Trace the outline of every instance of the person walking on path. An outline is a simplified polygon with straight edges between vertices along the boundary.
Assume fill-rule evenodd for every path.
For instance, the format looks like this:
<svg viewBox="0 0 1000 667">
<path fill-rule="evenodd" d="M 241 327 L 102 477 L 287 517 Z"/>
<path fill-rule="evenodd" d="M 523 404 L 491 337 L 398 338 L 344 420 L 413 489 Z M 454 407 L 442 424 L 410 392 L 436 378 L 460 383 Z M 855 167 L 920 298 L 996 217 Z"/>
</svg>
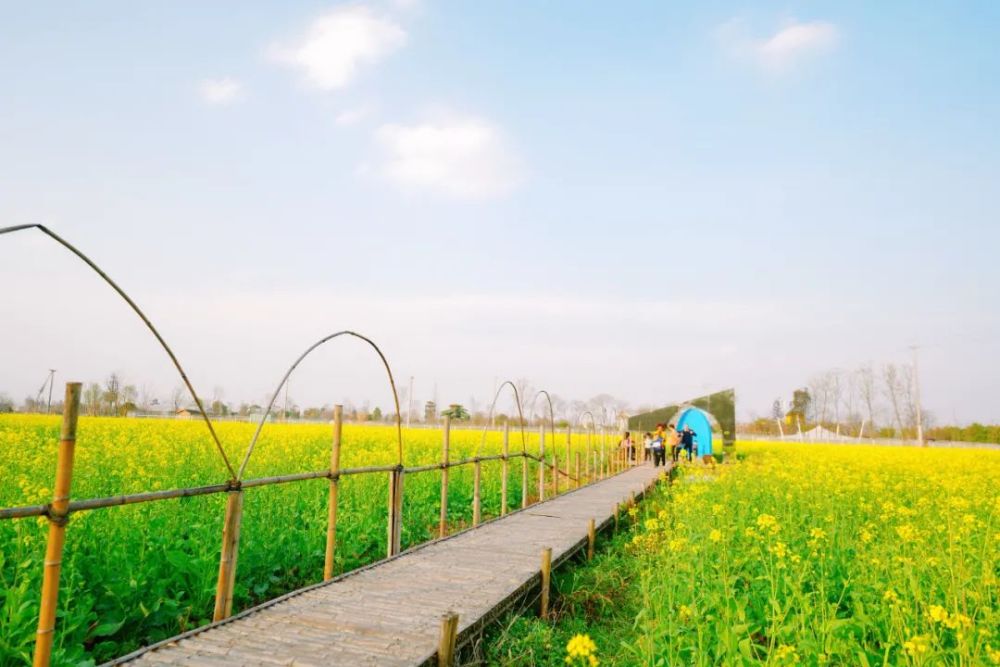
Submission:
<svg viewBox="0 0 1000 667">
<path fill-rule="evenodd" d="M 626 458 L 630 461 L 635 461 L 635 447 L 631 437 L 630 432 L 626 431 L 622 440 L 620 443 L 620 447 L 625 451 Z"/>
<path fill-rule="evenodd" d="M 665 424 L 658 424 L 652 442 L 652 449 L 654 460 L 654 467 L 658 467 L 665 464 Z"/>
<path fill-rule="evenodd" d="M 688 462 L 692 461 L 692 452 L 694 445 L 695 434 L 690 426 L 686 426 L 680 434 L 680 442 L 681 446 L 686 452 Z"/>
</svg>

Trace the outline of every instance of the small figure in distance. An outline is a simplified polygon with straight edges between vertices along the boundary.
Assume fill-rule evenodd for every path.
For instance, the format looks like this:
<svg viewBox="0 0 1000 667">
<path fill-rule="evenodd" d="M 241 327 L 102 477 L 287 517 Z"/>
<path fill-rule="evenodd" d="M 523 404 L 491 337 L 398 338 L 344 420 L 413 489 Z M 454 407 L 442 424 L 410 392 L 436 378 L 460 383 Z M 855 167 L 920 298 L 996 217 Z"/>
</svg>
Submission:
<svg viewBox="0 0 1000 667">
<path fill-rule="evenodd" d="M 654 467 L 658 467 L 665 464 L 665 425 L 661 423 L 656 425 L 656 431 L 653 437 L 651 448 L 654 456 Z"/>
<path fill-rule="evenodd" d="M 680 435 L 681 445 L 685 451 L 689 462 L 692 461 L 692 452 L 694 445 L 695 434 L 689 425 L 686 425 Z"/>
<path fill-rule="evenodd" d="M 633 461 L 635 460 L 635 449 L 630 434 L 630 432 L 626 431 L 622 440 L 620 443 L 620 447 L 625 450 L 628 460 Z"/>
<path fill-rule="evenodd" d="M 652 446 L 652 435 L 650 432 L 646 432 L 643 437 L 644 457 L 644 461 L 648 461 L 652 458 L 652 454 L 651 450 Z"/>
</svg>

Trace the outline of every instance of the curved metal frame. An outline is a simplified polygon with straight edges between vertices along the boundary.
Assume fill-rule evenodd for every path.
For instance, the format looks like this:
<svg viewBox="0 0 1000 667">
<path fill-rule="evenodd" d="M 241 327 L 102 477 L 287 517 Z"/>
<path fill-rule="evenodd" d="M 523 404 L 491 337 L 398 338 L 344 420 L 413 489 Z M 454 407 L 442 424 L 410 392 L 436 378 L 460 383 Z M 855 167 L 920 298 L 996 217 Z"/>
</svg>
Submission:
<svg viewBox="0 0 1000 667">
<path fill-rule="evenodd" d="M 513 391 L 519 418 L 519 425 L 522 442 L 522 453 L 527 453 L 526 446 L 526 438 L 524 428 L 524 421 L 522 404 L 518 390 L 514 383 L 509 380 L 504 380 L 497 389 L 490 407 L 486 424 L 483 429 L 480 444 L 476 451 L 476 458 L 480 457 L 485 442 L 489 427 L 489 424 L 492 419 L 497 402 L 504 386 L 510 386 Z"/>
<path fill-rule="evenodd" d="M 401 431 L 401 420 L 399 400 L 393 375 L 387 359 L 379 347 L 372 340 L 361 334 L 350 330 L 344 330 L 326 336 L 314 343 L 303 352 L 288 369 L 273 394 L 267 407 L 258 424 L 239 469 L 236 480 L 242 479 L 244 472 L 258 440 L 259 436 L 279 394 L 298 365 L 313 351 L 324 344 L 338 337 L 346 335 L 352 336 L 363 341 L 373 348 L 380 358 L 387 373 L 395 405 L 395 419 L 397 435 L 398 455 L 397 465 L 402 466 L 403 462 L 403 447 Z"/>
<path fill-rule="evenodd" d="M 70 243 L 43 225 L 39 224 L 27 224 L 0 228 L 0 235 L 31 229 L 37 229 L 64 247 L 81 260 L 100 276 L 131 308 L 142 321 L 157 340 L 172 362 L 198 408 L 209 431 L 216 447 L 228 470 L 232 480 L 239 479 L 216 433 L 212 423 L 205 410 L 187 375 L 176 356 L 165 340 L 146 315 L 121 287 L 113 280 L 91 259 Z"/>
<path fill-rule="evenodd" d="M 534 408 L 538 398 L 542 395 L 545 396 L 549 410 L 550 432 L 553 438 L 555 433 L 554 418 L 554 411 L 550 394 L 547 390 L 539 390 L 532 400 L 531 407 L 532 414 L 534 414 Z M 540 443 L 540 449 L 541 447 L 541 441 Z"/>
</svg>

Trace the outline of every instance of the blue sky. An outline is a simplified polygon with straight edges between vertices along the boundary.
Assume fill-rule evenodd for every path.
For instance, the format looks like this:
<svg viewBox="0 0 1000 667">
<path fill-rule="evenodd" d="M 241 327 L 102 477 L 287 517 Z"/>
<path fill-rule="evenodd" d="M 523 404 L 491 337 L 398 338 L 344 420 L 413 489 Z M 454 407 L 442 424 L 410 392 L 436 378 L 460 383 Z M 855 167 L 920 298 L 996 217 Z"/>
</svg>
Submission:
<svg viewBox="0 0 1000 667">
<path fill-rule="evenodd" d="M 301 348 L 328 331 L 355 327 L 382 341 L 401 376 L 415 375 L 418 396 L 450 401 L 484 400 L 496 377 L 524 377 L 569 398 L 609 392 L 634 404 L 663 402 L 735 383 L 744 413 L 767 412 L 771 401 L 823 369 L 907 360 L 909 344 L 921 344 L 925 402 L 941 421 L 1000 420 L 996 402 L 1000 292 L 997 262 L 1000 160 L 1000 5 L 993 3 L 473 3 L 387 0 L 355 3 L 3 3 L 0 14 L 0 225 L 43 221 L 90 253 L 160 322 L 201 387 L 223 386 L 229 400 L 258 399 Z M 113 368 L 165 395 L 174 384 L 169 369 L 120 306 L 55 247 L 25 235 L 0 239 L 0 279 L 12 287 L 4 298 L 0 389 L 18 397 L 33 392 L 50 366 L 89 380 Z M 379 379 L 357 347 L 319 358 L 294 384 L 301 402 L 385 400 Z M 53 333 L 68 312 L 80 318 L 71 343 Z M 59 294 L 67 280 L 76 287 L 71 300 Z"/>
</svg>

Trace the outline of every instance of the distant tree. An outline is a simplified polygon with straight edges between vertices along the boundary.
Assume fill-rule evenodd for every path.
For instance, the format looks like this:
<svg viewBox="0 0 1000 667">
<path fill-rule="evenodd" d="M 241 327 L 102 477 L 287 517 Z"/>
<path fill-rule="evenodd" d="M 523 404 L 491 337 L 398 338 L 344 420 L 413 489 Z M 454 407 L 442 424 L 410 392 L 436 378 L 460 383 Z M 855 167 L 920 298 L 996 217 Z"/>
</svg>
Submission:
<svg viewBox="0 0 1000 667">
<path fill-rule="evenodd" d="M 876 378 L 874 370 L 871 364 L 865 364 L 858 368 L 855 373 L 857 379 L 858 389 L 861 401 L 866 411 L 866 415 L 870 430 L 874 430 L 876 423 L 876 403 L 877 397 Z"/>
<path fill-rule="evenodd" d="M 427 423 L 434 423 L 437 419 L 437 410 L 436 403 L 431 400 L 426 402 L 424 408 L 424 421 Z"/>
<path fill-rule="evenodd" d="M 107 410 L 107 414 L 117 415 L 118 413 L 121 401 L 121 381 L 119 377 L 116 373 L 112 373 L 105 381 L 104 386 L 104 390 L 102 398 Z"/>
<path fill-rule="evenodd" d="M 812 402 L 812 398 L 808 389 L 804 388 L 794 390 L 790 407 L 786 414 L 786 418 L 790 421 L 797 419 L 801 421 L 805 421 Z"/>
<path fill-rule="evenodd" d="M 87 385 L 83 392 L 82 400 L 86 413 L 91 416 L 99 415 L 101 411 L 102 397 L 102 390 L 99 384 L 92 382 Z"/>
<path fill-rule="evenodd" d="M 378 405 L 372 411 L 370 416 L 370 420 L 375 422 L 379 422 L 383 420 L 383 414 L 381 409 Z"/>
<path fill-rule="evenodd" d="M 133 385 L 129 384 L 123 386 L 121 390 L 119 414 L 123 416 L 135 410 L 137 406 L 138 396 L 138 389 Z"/>
<path fill-rule="evenodd" d="M 470 413 L 463 405 L 455 403 L 457 404 L 450 404 L 448 409 L 442 412 L 442 416 L 446 416 L 455 421 L 466 421 L 471 419 Z"/>
<path fill-rule="evenodd" d="M 771 415 L 772 419 L 776 420 L 780 420 L 784 417 L 784 413 L 780 397 L 774 400 L 772 407 L 772 411 Z"/>
<path fill-rule="evenodd" d="M 12 399 L 5 393 L 0 393 L 0 413 L 10 413 L 14 411 L 14 403 Z"/>
<path fill-rule="evenodd" d="M 179 385 L 171 391 L 171 399 L 172 409 L 174 413 L 180 410 L 183 406 L 185 402 L 185 397 L 187 392 L 186 387 Z"/>
</svg>

